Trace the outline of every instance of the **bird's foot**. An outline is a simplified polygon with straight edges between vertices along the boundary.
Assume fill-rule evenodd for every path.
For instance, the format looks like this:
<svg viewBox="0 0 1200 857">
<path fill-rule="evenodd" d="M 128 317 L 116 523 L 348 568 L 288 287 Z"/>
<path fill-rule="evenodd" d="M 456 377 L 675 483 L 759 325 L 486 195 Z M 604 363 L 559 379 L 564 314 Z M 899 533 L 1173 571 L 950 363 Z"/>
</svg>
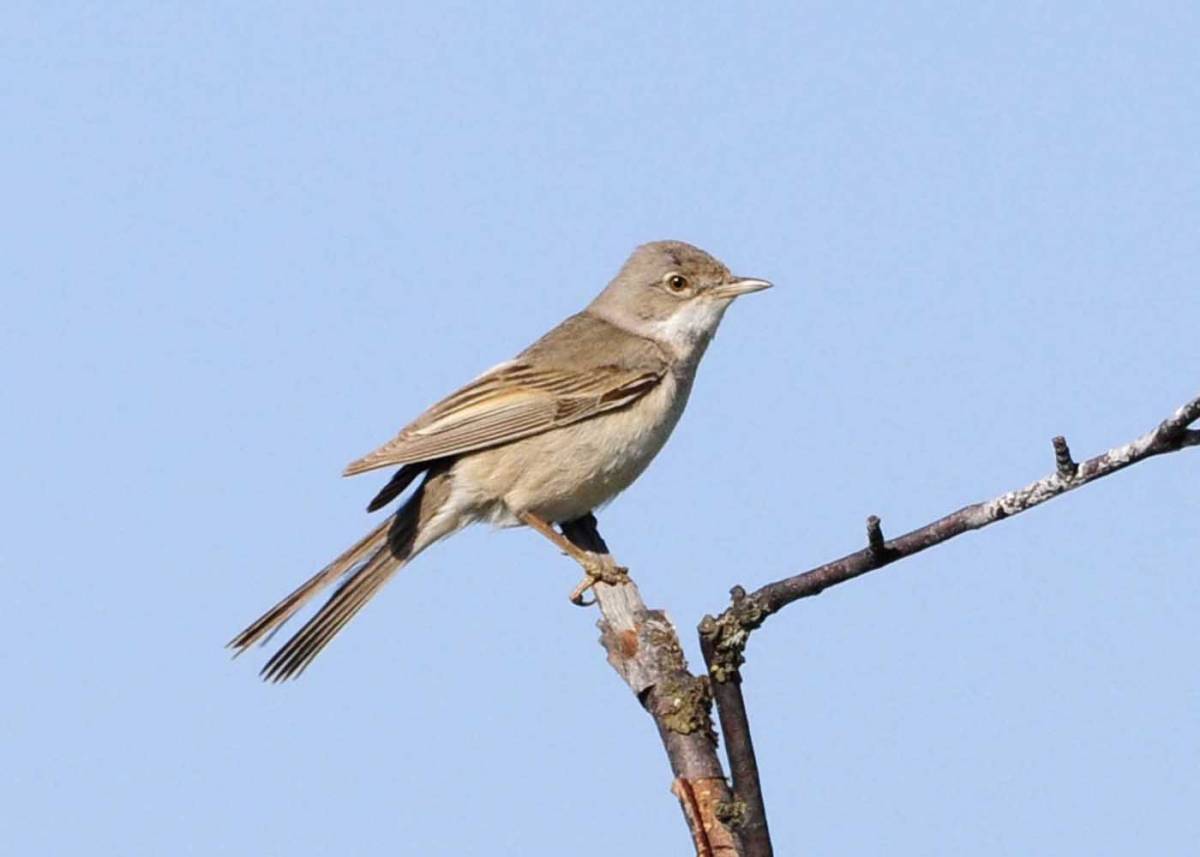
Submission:
<svg viewBox="0 0 1200 857">
<path fill-rule="evenodd" d="M 596 603 L 595 597 L 591 601 L 584 600 L 584 595 L 599 583 L 603 583 L 614 586 L 624 584 L 629 581 L 628 568 L 616 565 L 609 557 L 606 561 L 594 556 L 589 557 L 587 562 L 581 562 L 586 575 L 574 589 L 569 596 L 571 603 L 583 607 L 588 607 Z"/>
<path fill-rule="evenodd" d="M 518 514 L 522 522 L 534 529 L 554 543 L 567 555 L 575 559 L 584 570 L 586 576 L 575 588 L 569 596 L 572 603 L 585 607 L 594 604 L 595 600 L 585 601 L 583 595 L 600 583 L 616 586 L 629 582 L 628 570 L 616 564 L 596 529 L 595 519 L 590 513 L 580 518 L 562 523 L 563 532 L 556 531 L 551 524 L 534 514 L 527 512 Z M 578 544 L 574 539 L 582 536 Z"/>
</svg>

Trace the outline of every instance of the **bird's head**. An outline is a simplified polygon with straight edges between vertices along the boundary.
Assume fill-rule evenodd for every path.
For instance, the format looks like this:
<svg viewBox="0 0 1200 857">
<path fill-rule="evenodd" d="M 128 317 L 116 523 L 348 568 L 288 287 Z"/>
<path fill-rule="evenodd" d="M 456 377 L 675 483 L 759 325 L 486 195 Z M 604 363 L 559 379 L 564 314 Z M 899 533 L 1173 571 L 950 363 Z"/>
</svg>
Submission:
<svg viewBox="0 0 1200 857">
<path fill-rule="evenodd" d="M 715 332 L 726 309 L 737 296 L 769 288 L 772 284 L 764 280 L 734 276 L 723 263 L 701 249 L 681 241 L 657 241 L 640 246 L 634 251 L 613 280 L 589 307 L 590 311 L 623 328 L 661 343 L 683 358 L 705 346 Z"/>
</svg>

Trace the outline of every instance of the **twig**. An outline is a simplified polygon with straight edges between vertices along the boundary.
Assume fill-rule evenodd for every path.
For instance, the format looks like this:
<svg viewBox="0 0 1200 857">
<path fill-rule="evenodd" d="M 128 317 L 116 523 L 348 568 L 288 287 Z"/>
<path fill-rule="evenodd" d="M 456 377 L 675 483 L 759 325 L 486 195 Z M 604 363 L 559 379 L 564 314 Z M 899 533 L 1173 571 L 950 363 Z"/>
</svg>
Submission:
<svg viewBox="0 0 1200 857">
<path fill-rule="evenodd" d="M 883 559 L 887 553 L 887 549 L 881 526 L 881 521 L 878 516 L 872 515 L 867 518 L 866 524 L 868 539 L 868 550 L 878 559 Z"/>
<path fill-rule="evenodd" d="M 932 523 L 885 543 L 888 554 L 877 561 L 870 550 L 859 552 L 795 576 L 766 585 L 748 597 L 762 600 L 767 616 L 796 600 L 818 594 L 829 587 L 933 546 L 968 531 L 975 530 L 1025 511 L 1069 491 L 1111 474 L 1143 460 L 1200 443 L 1200 431 L 1188 430 L 1188 426 L 1200 419 L 1200 397 L 1197 397 L 1142 437 L 1079 464 L 1070 480 L 1063 479 L 1058 472 L 996 498 L 965 507 Z"/>
<path fill-rule="evenodd" d="M 1073 479 L 1078 471 L 1078 465 L 1073 459 L 1064 436 L 1056 436 L 1052 441 L 1055 454 L 1057 476 L 1061 479 L 1068 480 Z"/>
<path fill-rule="evenodd" d="M 736 671 L 719 677 L 712 667 L 716 661 L 713 647 L 717 638 L 706 625 L 712 617 L 705 617 L 701 624 L 700 642 L 703 655 L 709 666 L 712 692 L 716 703 L 733 783 L 734 799 L 729 813 L 736 816 L 746 857 L 769 857 L 773 854 L 755 753 L 752 741 L 747 713 L 741 687 L 741 675 Z M 736 586 L 731 593 L 735 609 L 745 605 L 745 591 Z"/>
<path fill-rule="evenodd" d="M 732 589 L 732 603 L 719 617 L 705 616 L 699 626 L 702 649 L 711 679 L 730 762 L 736 797 L 746 805 L 741 830 L 746 855 L 761 857 L 772 854 L 758 774 L 741 687 L 740 669 L 750 633 L 786 605 L 925 550 L 961 534 L 1013 516 L 1074 489 L 1149 458 L 1200 444 L 1200 430 L 1188 428 L 1200 419 L 1200 396 L 1182 406 L 1153 430 L 1133 441 L 1077 465 L 1063 436 L 1054 438 L 1055 472 L 1020 489 L 960 509 L 936 521 L 889 541 L 884 539 L 879 518 L 871 515 L 867 522 L 868 547 L 802 573 L 766 585 L 748 595 L 741 586 Z"/>
</svg>

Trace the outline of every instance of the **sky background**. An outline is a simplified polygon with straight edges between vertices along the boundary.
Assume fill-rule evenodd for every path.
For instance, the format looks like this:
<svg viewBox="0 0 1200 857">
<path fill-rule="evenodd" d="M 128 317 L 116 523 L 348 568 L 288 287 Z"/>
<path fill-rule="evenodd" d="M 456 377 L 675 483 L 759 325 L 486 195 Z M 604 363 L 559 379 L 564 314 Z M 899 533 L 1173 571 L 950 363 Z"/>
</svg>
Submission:
<svg viewBox="0 0 1200 857">
<path fill-rule="evenodd" d="M 759 585 L 860 548 L 868 513 L 893 535 L 1046 474 L 1059 432 L 1082 458 L 1138 436 L 1199 391 L 1200 11 L 1194 3 L 793 4 L 232 4 L 6 4 L 0 18 L 2 352 L 5 622 L 1 787 L 5 852 L 54 855 L 683 854 L 690 850 L 655 729 L 604 660 L 591 612 L 566 603 L 578 569 L 530 531 L 473 529 L 427 552 L 373 602 L 297 683 L 270 687 L 256 678 L 265 651 L 231 662 L 223 643 L 371 525 L 363 509 L 387 474 L 341 480 L 339 470 L 459 384 L 518 350 L 596 294 L 638 242 L 683 238 L 778 288 L 737 303 L 708 353 L 684 420 L 648 474 L 601 515 L 602 531 L 651 604 L 672 614 L 696 664 L 695 622 L 722 607 L 731 584 Z M 745 685 L 779 855 L 1185 855 L 1200 841 L 1199 450 L 1142 464 L 1040 508 L 789 608 L 753 637 Z"/>
</svg>

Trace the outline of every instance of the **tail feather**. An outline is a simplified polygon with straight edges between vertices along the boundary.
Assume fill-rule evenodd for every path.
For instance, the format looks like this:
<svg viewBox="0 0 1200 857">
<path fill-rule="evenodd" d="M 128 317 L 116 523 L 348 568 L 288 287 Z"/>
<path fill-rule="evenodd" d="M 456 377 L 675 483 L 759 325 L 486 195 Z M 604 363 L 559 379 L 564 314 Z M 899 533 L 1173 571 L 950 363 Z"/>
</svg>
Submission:
<svg viewBox="0 0 1200 857">
<path fill-rule="evenodd" d="M 407 464 L 400 468 L 371 501 L 367 507 L 367 512 L 373 512 L 385 506 L 402 493 L 414 479 L 429 467 L 428 463 L 420 463 L 416 464 Z"/>
<path fill-rule="evenodd" d="M 269 660 L 261 672 L 265 680 L 277 682 L 298 676 L 393 574 L 424 548 L 468 522 L 448 505 L 451 483 L 448 464 L 431 467 L 422 483 L 395 514 L 385 520 L 349 550 L 283 600 L 233 640 L 230 645 L 239 651 L 276 629 L 322 588 L 343 575 L 347 575 L 326 602 Z"/>
<path fill-rule="evenodd" d="M 235 656 L 240 654 L 256 642 L 267 637 L 281 626 L 318 593 L 354 567 L 372 556 L 386 540 L 392 517 L 383 521 L 358 542 L 302 584 L 230 641 L 226 646 L 235 650 Z"/>
<path fill-rule="evenodd" d="M 356 614 L 403 563 L 402 559 L 394 557 L 385 546 L 379 550 L 368 563 L 344 581 L 325 604 L 268 662 L 262 670 L 264 680 L 276 682 L 299 676 L 315 657 Z"/>
</svg>

